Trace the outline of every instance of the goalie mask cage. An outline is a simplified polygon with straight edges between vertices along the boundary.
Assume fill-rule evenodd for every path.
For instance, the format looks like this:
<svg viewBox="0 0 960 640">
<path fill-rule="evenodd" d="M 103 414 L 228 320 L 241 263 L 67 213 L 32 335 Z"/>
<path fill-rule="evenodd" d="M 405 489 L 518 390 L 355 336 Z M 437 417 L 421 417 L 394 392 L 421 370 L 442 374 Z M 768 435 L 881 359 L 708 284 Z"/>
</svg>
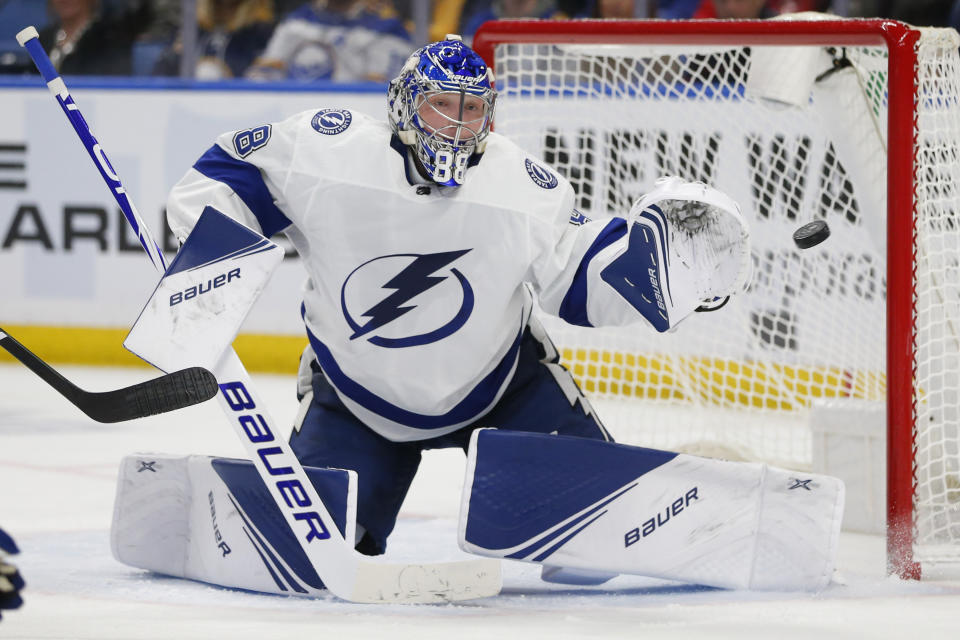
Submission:
<svg viewBox="0 0 960 640">
<path fill-rule="evenodd" d="M 749 290 L 716 313 L 697 313 L 669 334 L 642 328 L 578 328 L 547 317 L 545 323 L 563 358 L 589 396 L 603 401 L 601 415 L 618 441 L 810 469 L 812 452 L 811 407 L 833 403 L 886 417 L 888 569 L 906 578 L 960 561 L 960 266 L 960 104 L 960 39 L 953 29 L 918 29 L 890 20 L 798 19 L 763 21 L 506 21 L 486 23 L 477 34 L 473 46 L 494 67 L 498 92 L 496 128 L 573 182 L 579 210 L 591 218 L 620 214 L 661 175 L 677 175 L 717 186 L 738 200 L 750 225 L 754 274 Z M 800 252 L 792 242 L 792 230 L 816 218 L 828 221 L 833 235 L 822 245 Z"/>
</svg>

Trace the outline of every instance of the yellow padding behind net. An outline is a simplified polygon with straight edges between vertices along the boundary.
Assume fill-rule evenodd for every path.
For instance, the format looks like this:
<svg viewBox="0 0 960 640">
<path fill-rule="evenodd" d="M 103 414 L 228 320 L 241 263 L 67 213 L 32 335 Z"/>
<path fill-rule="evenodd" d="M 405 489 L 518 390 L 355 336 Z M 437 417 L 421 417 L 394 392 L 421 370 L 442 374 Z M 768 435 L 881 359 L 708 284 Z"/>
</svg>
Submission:
<svg viewBox="0 0 960 640">
<path fill-rule="evenodd" d="M 749 363 L 730 359 L 681 356 L 633 354 L 615 351 L 582 349 L 561 349 L 561 359 L 587 394 L 719 405 L 732 407 L 790 411 L 808 406 L 813 400 L 840 398 L 884 400 L 886 391 L 886 374 L 872 371 L 855 371 L 832 367 L 801 367 L 770 363 Z"/>
<path fill-rule="evenodd" d="M 790 411 L 807 406 L 815 399 L 849 398 L 882 401 L 886 388 L 885 375 L 874 372 L 845 370 L 833 367 L 807 368 L 766 363 L 747 363 L 729 359 L 636 354 L 596 349 L 561 349 L 561 361 L 571 371 L 583 390 L 593 396 L 621 397 L 717 405 L 730 407 Z M 40 326 L 5 326 L 6 330 L 29 349 L 49 363 L 114 366 L 149 366 L 121 346 L 129 330 Z M 250 372 L 296 374 L 300 355 L 307 343 L 306 337 L 260 334 L 240 334 L 234 342 L 235 349 Z M 13 357 L 0 349 L 0 362 L 12 362 Z"/>
<path fill-rule="evenodd" d="M 48 363 L 113 366 L 150 366 L 123 348 L 122 344 L 129 329 L 116 329 L 1 325 L 11 335 Z M 261 334 L 240 334 L 234 342 L 234 347 L 248 370 L 254 372 L 296 374 L 300 355 L 307 343 L 306 336 L 285 336 Z M 6 351 L 0 350 L 0 362 L 10 362 L 15 361 Z"/>
</svg>

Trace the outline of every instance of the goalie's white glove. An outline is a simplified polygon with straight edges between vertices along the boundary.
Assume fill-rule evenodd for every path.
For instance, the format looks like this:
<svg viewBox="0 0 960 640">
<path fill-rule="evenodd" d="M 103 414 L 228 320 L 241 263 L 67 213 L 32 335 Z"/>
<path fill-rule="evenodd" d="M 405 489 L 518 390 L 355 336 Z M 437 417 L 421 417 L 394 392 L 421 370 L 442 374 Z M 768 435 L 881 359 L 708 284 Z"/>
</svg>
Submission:
<svg viewBox="0 0 960 640">
<path fill-rule="evenodd" d="M 745 290 L 749 283 L 752 269 L 748 228 L 735 201 L 725 194 L 702 183 L 688 182 L 676 177 L 658 179 L 654 189 L 636 201 L 628 215 L 629 236 L 627 251 L 604 271 L 602 277 L 636 307 L 658 331 L 667 331 L 699 307 Z"/>
</svg>

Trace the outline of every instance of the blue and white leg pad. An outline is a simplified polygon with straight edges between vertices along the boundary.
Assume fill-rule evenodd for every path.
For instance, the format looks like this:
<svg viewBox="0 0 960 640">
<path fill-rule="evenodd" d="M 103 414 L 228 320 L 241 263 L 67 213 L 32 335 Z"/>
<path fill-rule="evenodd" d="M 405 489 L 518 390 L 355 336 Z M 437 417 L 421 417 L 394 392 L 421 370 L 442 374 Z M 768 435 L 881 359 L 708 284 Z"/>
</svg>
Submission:
<svg viewBox="0 0 960 640">
<path fill-rule="evenodd" d="M 844 498 L 843 482 L 831 477 L 778 469 L 757 463 L 732 462 L 579 438 L 487 430 L 477 430 L 471 439 L 459 526 L 459 544 L 463 550 L 476 554 L 592 571 L 642 575 L 725 588 L 816 591 L 829 585 L 835 567 Z"/>
<path fill-rule="evenodd" d="M 114 557 L 124 564 L 172 576 L 188 578 L 223 586 L 288 595 L 316 595 L 325 589 L 250 461 L 194 455 L 136 454 L 125 457 L 121 464 L 111 532 L 111 546 Z M 307 474 L 346 540 L 355 540 L 357 474 L 352 471 L 304 467 Z"/>
</svg>

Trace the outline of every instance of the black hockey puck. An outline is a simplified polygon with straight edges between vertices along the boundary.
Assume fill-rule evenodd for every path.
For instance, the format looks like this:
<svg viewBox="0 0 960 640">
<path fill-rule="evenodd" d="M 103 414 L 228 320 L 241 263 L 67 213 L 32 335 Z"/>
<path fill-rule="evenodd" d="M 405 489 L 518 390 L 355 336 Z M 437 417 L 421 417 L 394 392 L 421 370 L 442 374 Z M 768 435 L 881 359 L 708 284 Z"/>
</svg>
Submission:
<svg viewBox="0 0 960 640">
<path fill-rule="evenodd" d="M 801 249 L 808 249 L 821 243 L 830 236 L 830 229 L 826 222 L 822 220 L 816 220 L 800 227 L 793 232 L 793 239 L 797 247 Z"/>
</svg>

